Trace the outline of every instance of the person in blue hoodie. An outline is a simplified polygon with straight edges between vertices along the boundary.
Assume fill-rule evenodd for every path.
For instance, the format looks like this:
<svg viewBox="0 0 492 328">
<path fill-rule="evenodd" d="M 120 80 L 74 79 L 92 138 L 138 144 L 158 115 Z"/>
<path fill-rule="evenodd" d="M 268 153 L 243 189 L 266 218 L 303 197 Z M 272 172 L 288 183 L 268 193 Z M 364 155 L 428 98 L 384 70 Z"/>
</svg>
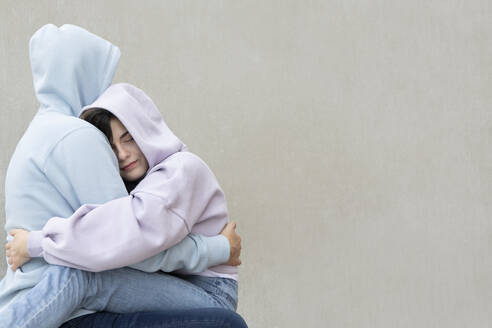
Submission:
<svg viewBox="0 0 492 328">
<path fill-rule="evenodd" d="M 17 146 L 8 167 L 5 186 L 6 206 L 6 232 L 18 227 L 27 230 L 39 230 L 51 216 L 68 217 L 84 203 L 103 203 L 128 195 L 122 180 L 118 173 L 118 164 L 105 138 L 95 127 L 77 118 L 82 107 L 93 102 L 111 83 L 120 55 L 119 49 L 107 41 L 75 25 L 64 25 L 59 28 L 50 24 L 44 26 L 33 35 L 30 42 L 30 55 L 35 91 L 40 107 Z M 147 299 L 158 299 L 165 293 L 181 296 L 176 301 L 187 305 L 183 309 L 201 307 L 192 297 L 186 297 L 186 282 L 169 275 L 144 272 L 125 268 L 96 273 L 89 277 L 107 291 L 106 299 L 93 299 L 94 304 L 123 295 L 133 295 L 126 302 L 125 306 L 139 312 L 140 303 Z M 6 276 L 0 281 L 0 327 L 55 327 L 62 323 L 46 322 L 37 322 L 35 317 L 18 317 L 9 310 L 14 302 L 26 302 L 25 306 L 40 308 L 50 306 L 49 302 L 33 304 L 24 296 L 45 277 L 45 273 L 54 270 L 61 275 L 76 275 L 79 270 L 59 267 L 47 264 L 42 258 L 36 258 L 15 271 L 7 270 Z M 89 314 L 83 317 L 84 326 L 98 322 L 132 322 L 137 325 L 140 319 L 147 324 L 163 322 L 171 313 L 152 313 L 148 315 L 97 313 L 82 308 L 67 314 L 67 319 L 83 320 L 78 317 Z M 203 237 L 188 235 L 182 242 L 166 251 L 176 254 L 169 259 L 186 263 L 190 253 L 209 258 L 218 244 Z M 219 312 L 191 313 L 189 317 L 218 320 L 222 320 L 231 313 Z M 185 323 L 188 313 L 178 312 L 175 316 Z M 65 277 L 60 281 L 71 281 Z M 59 288 L 71 286 L 55 286 Z"/>
</svg>

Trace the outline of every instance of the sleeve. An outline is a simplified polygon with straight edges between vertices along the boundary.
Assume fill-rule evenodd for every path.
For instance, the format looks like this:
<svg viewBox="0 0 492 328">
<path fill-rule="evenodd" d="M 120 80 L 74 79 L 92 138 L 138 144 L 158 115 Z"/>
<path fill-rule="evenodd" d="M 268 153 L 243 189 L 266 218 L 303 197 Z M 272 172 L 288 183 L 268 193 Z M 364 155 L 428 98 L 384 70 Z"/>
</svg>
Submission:
<svg viewBox="0 0 492 328">
<path fill-rule="evenodd" d="M 54 217 L 47 222 L 41 231 L 31 233 L 27 244 L 34 256 L 43 256 L 48 263 L 68 266 L 88 271 L 102 271 L 134 264 L 153 256 L 173 246 L 185 238 L 208 206 L 209 202 L 215 197 L 217 191 L 212 188 L 215 178 L 206 175 L 200 162 L 177 156 L 147 175 L 130 195 L 112 200 L 102 205 L 96 204 L 87 204 L 82 206 L 69 218 Z M 91 167 L 91 160 L 79 157 L 77 164 L 81 169 Z"/>
<path fill-rule="evenodd" d="M 171 248 L 145 260 L 129 266 L 130 267 L 141 271 L 150 272 L 162 271 L 169 272 L 180 270 L 187 273 L 200 273 L 211 267 L 227 262 L 230 255 L 230 248 L 229 243 L 226 237 L 222 235 L 207 237 L 200 235 L 190 234 L 180 242 Z"/>
</svg>

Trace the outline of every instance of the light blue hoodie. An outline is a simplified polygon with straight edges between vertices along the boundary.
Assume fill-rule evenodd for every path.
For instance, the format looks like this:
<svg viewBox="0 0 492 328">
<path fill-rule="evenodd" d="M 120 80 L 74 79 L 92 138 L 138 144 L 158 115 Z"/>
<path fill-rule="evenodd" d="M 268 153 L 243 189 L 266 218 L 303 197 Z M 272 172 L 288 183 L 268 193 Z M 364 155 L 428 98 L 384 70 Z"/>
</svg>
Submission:
<svg viewBox="0 0 492 328">
<path fill-rule="evenodd" d="M 40 104 L 40 108 L 16 147 L 7 171 L 5 191 L 6 199 L 6 233 L 13 229 L 40 230 L 51 217 L 70 217 L 81 205 L 89 203 L 99 204 L 128 195 L 119 173 L 118 163 L 104 135 L 90 124 L 77 118 L 81 108 L 94 102 L 97 98 L 111 83 L 120 55 L 119 49 L 107 41 L 79 27 L 71 25 L 55 26 L 50 24 L 42 27 L 32 37 L 30 43 L 30 55 L 35 91 Z M 39 282 L 48 265 L 42 258 L 35 258 L 14 272 L 9 269 L 0 283 L 0 310 Z M 207 259 L 206 247 L 191 243 L 183 247 L 197 252 Z M 188 257 L 190 253 L 178 250 L 176 254 Z M 79 310 L 72 317 L 84 314 L 89 311 Z M 184 259 L 172 258 L 178 262 Z M 162 261 L 162 257 L 155 260 Z"/>
</svg>

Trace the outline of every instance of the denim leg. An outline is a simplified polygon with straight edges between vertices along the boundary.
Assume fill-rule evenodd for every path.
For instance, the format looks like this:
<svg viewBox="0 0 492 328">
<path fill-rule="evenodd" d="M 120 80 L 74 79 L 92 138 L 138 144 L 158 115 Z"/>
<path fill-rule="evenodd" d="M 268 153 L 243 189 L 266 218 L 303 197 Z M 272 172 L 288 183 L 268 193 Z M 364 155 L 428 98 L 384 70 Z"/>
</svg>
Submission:
<svg viewBox="0 0 492 328">
<path fill-rule="evenodd" d="M 21 327 L 25 328 L 34 327 L 57 327 L 63 323 L 79 306 L 85 296 L 85 291 L 88 286 L 89 280 L 89 273 L 66 267 L 51 265 L 46 270 L 41 281 L 37 285 L 16 297 L 0 314 L 0 327 Z"/>
<path fill-rule="evenodd" d="M 96 273 L 93 280 L 90 284 L 90 289 L 81 307 L 89 310 L 125 313 L 155 311 L 179 309 L 216 308 L 224 307 L 217 300 L 200 287 L 177 277 L 163 272 L 148 273 L 129 268 L 123 268 Z"/>
<path fill-rule="evenodd" d="M 214 277 L 209 277 L 194 275 L 179 275 L 179 277 L 201 288 L 205 291 L 219 303 L 223 308 L 235 311 L 237 310 L 238 296 L 238 284 L 236 280 L 226 278 Z"/>
<path fill-rule="evenodd" d="M 0 316 L 0 323 L 4 323 L 8 327 L 56 327 L 62 324 L 76 309 L 83 308 L 95 311 L 106 311 L 118 313 L 171 310 L 175 309 L 220 308 L 228 308 L 202 288 L 192 283 L 166 273 L 148 273 L 128 268 L 124 268 L 97 273 L 87 272 L 71 268 L 52 265 L 46 271 L 41 281 L 34 287 L 13 301 Z"/>
<path fill-rule="evenodd" d="M 101 312 L 87 315 L 73 319 L 63 325 L 59 328 L 109 328 L 113 327 L 124 328 L 136 327 L 143 328 L 231 328 L 248 328 L 243 319 L 237 314 L 231 311 L 223 309 L 205 308 L 206 309 L 182 310 L 175 310 L 152 312 L 142 312 L 126 314 L 118 314 L 106 312 Z"/>
</svg>

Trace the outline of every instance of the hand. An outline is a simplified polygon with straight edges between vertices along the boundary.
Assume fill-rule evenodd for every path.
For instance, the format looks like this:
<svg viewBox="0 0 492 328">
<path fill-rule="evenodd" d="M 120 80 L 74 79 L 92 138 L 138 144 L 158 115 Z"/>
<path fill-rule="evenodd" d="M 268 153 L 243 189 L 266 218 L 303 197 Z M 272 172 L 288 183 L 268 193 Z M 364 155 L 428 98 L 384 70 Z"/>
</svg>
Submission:
<svg viewBox="0 0 492 328">
<path fill-rule="evenodd" d="M 12 271 L 15 271 L 21 266 L 30 260 L 29 254 L 27 250 L 27 240 L 30 232 L 22 229 L 13 229 L 9 234 L 15 238 L 12 241 L 6 244 L 6 254 L 8 258 L 8 262 L 11 266 Z"/>
<path fill-rule="evenodd" d="M 221 232 L 221 234 L 225 236 L 228 240 L 230 244 L 230 256 L 229 260 L 224 264 L 234 266 L 238 266 L 241 264 L 241 260 L 239 259 L 241 251 L 241 237 L 237 234 L 235 230 L 236 226 L 236 222 L 230 222 L 225 225 Z"/>
</svg>

